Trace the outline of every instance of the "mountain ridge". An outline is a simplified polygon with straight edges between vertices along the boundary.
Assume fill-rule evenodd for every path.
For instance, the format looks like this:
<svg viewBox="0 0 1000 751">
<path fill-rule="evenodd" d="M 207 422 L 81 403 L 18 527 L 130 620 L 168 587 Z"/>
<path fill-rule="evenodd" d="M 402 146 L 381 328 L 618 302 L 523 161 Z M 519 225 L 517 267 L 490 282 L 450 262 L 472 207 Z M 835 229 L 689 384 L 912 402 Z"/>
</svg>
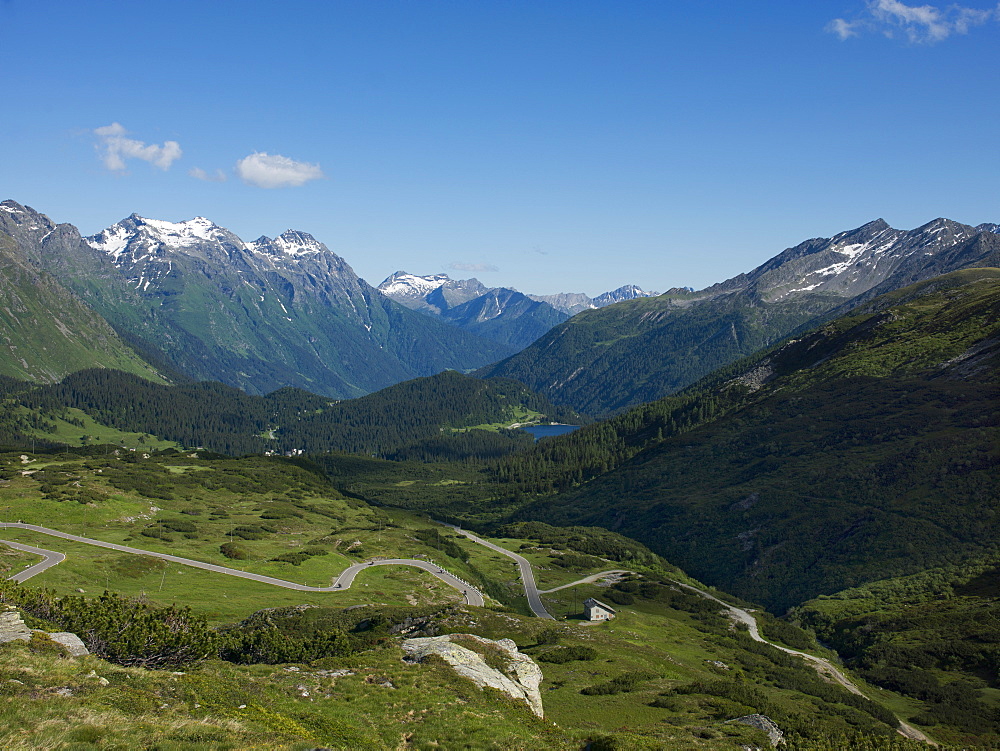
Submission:
<svg viewBox="0 0 1000 751">
<path fill-rule="evenodd" d="M 866 299 L 927 278 L 963 268 L 1000 265 L 1000 235 L 939 218 L 911 231 L 894 230 L 880 219 L 829 238 L 813 238 L 785 250 L 754 269 L 699 291 L 672 290 L 658 297 L 630 300 L 603 309 L 586 311 L 557 326 L 526 349 L 508 359 L 479 370 L 480 375 L 513 377 L 556 402 L 595 415 L 613 414 L 640 403 L 652 401 L 679 390 L 712 371 L 829 317 L 843 313 Z"/>
</svg>

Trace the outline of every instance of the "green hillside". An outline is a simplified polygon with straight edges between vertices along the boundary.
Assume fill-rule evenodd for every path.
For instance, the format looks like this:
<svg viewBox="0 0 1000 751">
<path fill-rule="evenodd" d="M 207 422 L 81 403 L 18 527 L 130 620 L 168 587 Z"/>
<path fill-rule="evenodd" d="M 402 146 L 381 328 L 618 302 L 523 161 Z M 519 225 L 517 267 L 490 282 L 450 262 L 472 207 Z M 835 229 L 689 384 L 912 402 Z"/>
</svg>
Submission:
<svg viewBox="0 0 1000 751">
<path fill-rule="evenodd" d="M 1000 743 L 1000 563 L 1000 555 L 994 553 L 958 564 L 931 569 L 909 576 L 883 580 L 807 602 L 794 610 L 794 618 L 814 630 L 821 639 L 835 647 L 848 664 L 873 683 L 915 698 L 923 705 L 918 719 L 940 737 L 955 741 L 994 745 Z"/>
<path fill-rule="evenodd" d="M 0 375 L 41 382 L 53 382 L 76 370 L 95 367 L 115 368 L 162 383 L 164 379 L 131 349 L 100 316 L 77 298 L 51 276 L 33 267 L 23 256 L 13 241 L 0 233 L 0 335 L 5 354 L 0 359 Z"/>
<path fill-rule="evenodd" d="M 516 381 L 501 379 L 479 379 L 452 371 L 399 384 L 359 399 L 336 401 L 290 387 L 262 397 L 249 395 L 232 387 L 210 382 L 170 387 L 151 383 L 124 373 L 108 370 L 90 370 L 73 374 L 52 386 L 38 387 L 22 384 L 15 399 L 47 420 L 57 420 L 68 409 L 81 410 L 99 422 L 119 430 L 150 434 L 182 445 L 235 454 L 295 451 L 299 453 L 348 452 L 399 459 L 436 459 L 493 458 L 531 445 L 531 438 L 525 432 L 505 429 L 514 424 L 544 421 L 578 422 L 581 418 L 570 410 L 554 406 Z M 70 444 L 84 444 L 83 435 L 97 435 L 83 426 Z M 41 435 L 57 441 L 60 435 Z"/>
<path fill-rule="evenodd" d="M 647 447 L 621 466 L 573 491 L 541 499 L 518 510 L 518 517 L 604 526 L 638 539 L 702 579 L 781 609 L 810 598 L 892 574 L 906 574 L 978 553 L 998 536 L 993 504 L 1000 493 L 997 483 L 997 384 L 999 271 L 983 270 L 952 274 L 893 294 L 726 374 L 726 380 L 702 400 L 707 423 L 680 434 L 661 424 L 662 442 L 648 432 L 659 418 L 654 404 L 625 444 L 645 436 Z M 538 452 L 552 456 L 558 441 Z M 563 442 L 583 441 L 584 432 Z"/>
<path fill-rule="evenodd" d="M 482 375 L 513 377 L 558 402 L 590 414 L 607 415 L 674 393 L 714 370 L 769 345 L 840 301 L 822 295 L 781 304 L 767 304 L 735 293 L 704 299 L 697 294 L 680 292 L 632 300 L 577 314 L 513 357 L 481 371 Z"/>
<path fill-rule="evenodd" d="M 231 459 L 171 451 L 106 453 L 92 449 L 50 454 L 0 456 L 0 504 L 6 516 L 91 537 L 312 584 L 326 583 L 349 563 L 387 556 L 425 556 L 482 587 L 490 597 L 487 609 L 460 605 L 457 593 L 423 572 L 386 567 L 366 568 L 348 591 L 324 593 L 298 592 L 167 562 L 63 540 L 24 529 L 4 529 L 2 538 L 63 551 L 69 558 L 26 586 L 0 585 L 0 599 L 25 610 L 34 627 L 79 630 L 104 657 L 60 658 L 58 648 L 40 637 L 26 644 L 0 645 L 0 667 L 8 678 L 0 693 L 0 743 L 9 748 L 79 744 L 132 747 L 138 742 L 164 748 L 282 748 L 391 749 L 402 743 L 414 748 L 621 748 L 734 749 L 766 743 L 761 732 L 728 720 L 763 711 L 782 725 L 790 748 L 813 751 L 847 744 L 855 748 L 913 749 L 895 734 L 895 719 L 881 704 L 820 679 L 811 667 L 734 629 L 715 602 L 676 586 L 689 578 L 646 552 L 628 562 L 635 573 L 616 583 L 589 583 L 547 594 L 544 601 L 558 621 L 523 616 L 510 561 L 421 517 L 344 498 L 307 464 L 277 459 Z M 460 678 L 439 660 L 417 665 L 404 662 L 395 633 L 413 635 L 460 633 L 511 639 L 543 669 L 544 723 L 519 704 Z M 615 565 L 606 556 L 624 543 L 608 533 L 526 526 L 495 542 L 531 558 L 543 587 L 558 586 Z M 580 623 L 580 600 L 591 595 L 616 602 L 617 620 L 597 626 Z M 22 556 L 3 561 L 10 571 L 26 563 Z M 782 638 L 809 638 L 789 626 Z"/>
</svg>

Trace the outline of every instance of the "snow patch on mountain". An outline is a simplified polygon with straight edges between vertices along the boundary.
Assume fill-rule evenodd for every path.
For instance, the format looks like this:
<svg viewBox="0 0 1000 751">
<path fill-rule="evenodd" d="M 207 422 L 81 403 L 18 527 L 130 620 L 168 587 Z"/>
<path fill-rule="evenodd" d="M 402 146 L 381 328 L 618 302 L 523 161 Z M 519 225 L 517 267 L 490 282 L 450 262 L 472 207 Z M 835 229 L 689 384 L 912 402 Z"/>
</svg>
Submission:
<svg viewBox="0 0 1000 751">
<path fill-rule="evenodd" d="M 388 296 L 394 298 L 398 296 L 417 296 L 422 297 L 451 281 L 450 277 L 446 274 L 439 274 L 424 276 L 419 276 L 403 271 L 396 271 L 378 286 L 379 291 Z"/>
<path fill-rule="evenodd" d="M 156 237 L 165 245 L 172 248 L 179 248 L 191 246 L 207 240 L 215 240 L 215 235 L 220 228 L 211 221 L 203 217 L 196 217 L 190 220 L 174 223 L 160 220 L 140 218 L 143 223 L 149 230 L 149 234 Z"/>
<path fill-rule="evenodd" d="M 141 250 L 144 257 L 152 257 L 154 251 L 169 250 L 181 250 L 195 247 L 207 242 L 219 242 L 222 238 L 231 239 L 230 233 L 204 217 L 199 217 L 178 223 L 140 217 L 135 213 L 126 219 L 92 236 L 84 238 L 90 246 L 109 255 L 120 265 L 124 260 L 123 256 L 128 253 L 138 257 Z"/>
<path fill-rule="evenodd" d="M 255 253 L 260 253 L 268 255 L 280 255 L 298 258 L 320 254 L 327 250 L 325 246 L 308 233 L 294 230 L 288 230 L 277 237 L 273 239 L 263 236 L 252 242 L 246 244 L 247 249 Z"/>
</svg>

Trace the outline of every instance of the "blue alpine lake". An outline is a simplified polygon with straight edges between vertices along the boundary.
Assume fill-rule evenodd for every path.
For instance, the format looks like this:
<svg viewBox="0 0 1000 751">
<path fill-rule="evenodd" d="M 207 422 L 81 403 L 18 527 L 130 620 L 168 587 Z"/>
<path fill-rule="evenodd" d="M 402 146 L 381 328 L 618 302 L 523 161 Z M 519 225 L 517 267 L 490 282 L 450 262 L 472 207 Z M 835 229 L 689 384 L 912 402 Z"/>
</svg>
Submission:
<svg viewBox="0 0 1000 751">
<path fill-rule="evenodd" d="M 562 424 L 550 424 L 548 425 L 522 426 L 520 429 L 532 434 L 536 441 L 544 437 L 556 436 L 566 434 L 576 430 L 581 426 Z"/>
</svg>

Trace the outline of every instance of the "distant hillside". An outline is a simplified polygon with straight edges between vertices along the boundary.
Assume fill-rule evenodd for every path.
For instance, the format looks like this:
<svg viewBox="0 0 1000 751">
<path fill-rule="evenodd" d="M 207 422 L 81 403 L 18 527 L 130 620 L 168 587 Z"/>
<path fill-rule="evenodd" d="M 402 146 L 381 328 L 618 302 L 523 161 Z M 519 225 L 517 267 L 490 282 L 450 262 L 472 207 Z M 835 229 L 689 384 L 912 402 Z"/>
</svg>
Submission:
<svg viewBox="0 0 1000 751">
<path fill-rule="evenodd" d="M 697 292 L 674 289 L 658 297 L 631 300 L 597 310 L 587 310 L 556 327 L 518 355 L 480 370 L 481 375 L 515 378 L 556 402 L 593 415 L 607 415 L 672 394 L 715 370 L 781 340 L 795 330 L 843 313 L 868 298 L 941 274 L 966 268 L 1000 265 L 1000 237 L 986 225 L 976 228 L 940 219 L 909 232 L 892 229 L 881 219 L 829 239 L 812 239 L 787 250 L 751 272 Z"/>
<path fill-rule="evenodd" d="M 463 459 L 496 457 L 531 445 L 531 437 L 522 431 L 501 429 L 514 423 L 542 420 L 579 421 L 574 412 L 552 405 L 517 382 L 500 379 L 483 380 L 451 371 L 399 384 L 356 400 L 336 401 L 297 389 L 285 388 L 264 396 L 254 396 L 213 381 L 173 387 L 159 386 L 116 370 L 89 370 L 73 374 L 57 384 L 43 387 L 5 385 L 19 403 L 50 420 L 68 409 L 80 409 L 99 422 L 124 431 L 146 433 L 190 447 L 202 446 L 222 453 L 349 452 L 396 459 Z"/>
<path fill-rule="evenodd" d="M 691 393 L 639 408 L 611 422 L 589 427 L 509 462 L 505 472 L 530 483 L 531 473 L 563 488 L 624 460 L 622 465 L 569 492 L 543 498 L 519 510 L 517 518 L 602 526 L 637 539 L 701 579 L 780 609 L 815 596 L 889 575 L 906 574 L 981 550 L 1000 537 L 996 513 L 1000 436 L 995 407 L 1000 401 L 1000 269 L 982 269 L 947 275 L 881 297 L 815 331 L 703 382 Z"/>
</svg>

